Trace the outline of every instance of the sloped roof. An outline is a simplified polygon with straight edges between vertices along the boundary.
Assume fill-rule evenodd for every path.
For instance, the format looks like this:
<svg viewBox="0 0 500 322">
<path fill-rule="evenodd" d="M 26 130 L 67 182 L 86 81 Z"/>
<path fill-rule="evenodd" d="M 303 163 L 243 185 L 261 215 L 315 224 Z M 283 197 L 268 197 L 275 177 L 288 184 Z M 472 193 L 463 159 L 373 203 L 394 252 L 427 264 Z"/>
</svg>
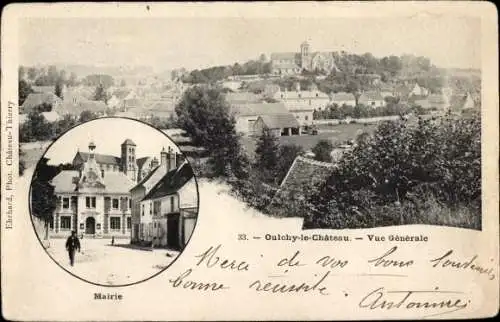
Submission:
<svg viewBox="0 0 500 322">
<path fill-rule="evenodd" d="M 51 183 L 54 187 L 54 191 L 55 193 L 66 192 L 71 192 L 76 190 L 76 179 L 73 178 L 79 178 L 79 171 L 71 170 L 64 170 L 57 174 L 51 181 Z"/>
<path fill-rule="evenodd" d="M 285 189 L 289 190 L 294 189 L 302 190 L 305 185 L 312 184 L 316 184 L 319 182 L 324 182 L 328 176 L 336 167 L 333 163 L 317 161 L 300 156 L 297 156 L 287 174 L 280 185 L 281 190 Z"/>
<path fill-rule="evenodd" d="M 30 93 L 23 103 L 21 107 L 22 114 L 23 113 L 30 113 L 35 107 L 44 103 L 50 104 L 52 105 L 56 102 L 62 102 L 62 101 L 59 97 L 54 94 L 50 93 Z"/>
<path fill-rule="evenodd" d="M 236 92 L 234 93 L 227 93 L 225 96 L 226 100 L 230 103 L 255 103 L 260 102 L 262 101 L 262 97 L 258 95 L 251 92 Z"/>
<path fill-rule="evenodd" d="M 262 115 L 258 118 L 262 119 L 263 123 L 270 129 L 296 128 L 300 127 L 300 125 L 296 119 L 293 114 L 287 113 L 289 114 L 282 114 Z"/>
<path fill-rule="evenodd" d="M 365 92 L 359 96 L 359 100 L 357 100 L 361 103 L 363 103 L 371 101 L 383 101 L 384 99 L 380 93 L 381 92 Z"/>
<path fill-rule="evenodd" d="M 155 168 L 151 171 L 143 178 L 141 180 L 139 183 L 130 189 L 131 190 L 141 187 L 142 187 L 146 189 L 146 193 L 148 193 L 150 188 L 154 187 L 158 182 L 166 173 L 166 165 L 161 164 Z"/>
<path fill-rule="evenodd" d="M 96 113 L 101 113 L 106 111 L 107 107 L 105 103 L 101 101 L 96 101 L 85 100 L 75 103 L 69 101 L 65 101 L 61 104 L 56 107 L 56 111 L 61 115 L 71 114 L 72 115 L 80 115 L 84 111 L 88 111 Z"/>
<path fill-rule="evenodd" d="M 454 109 L 459 109 L 463 108 L 467 98 L 467 94 L 455 94 L 457 95 L 452 95 L 450 99 L 450 107 Z"/>
<path fill-rule="evenodd" d="M 103 180 L 105 187 L 105 191 L 108 193 L 128 193 L 130 189 L 135 183 L 131 180 L 124 174 L 120 172 L 105 172 Z M 69 192 L 73 192 L 77 190 L 77 184 L 79 176 L 79 172 L 74 170 L 63 170 L 57 175 L 53 178 L 51 182 L 54 187 L 56 193 Z"/>
<path fill-rule="evenodd" d="M 280 205 L 284 204 L 304 196 L 304 192 L 310 190 L 314 187 L 319 185 L 325 182 L 336 167 L 333 163 L 330 163 L 317 161 L 300 156 L 297 156 L 293 163 L 268 207 L 269 212 L 279 213 Z"/>
<path fill-rule="evenodd" d="M 412 90 L 406 86 L 404 85 L 399 85 L 394 88 L 394 93 L 395 93 L 399 96 L 405 96 L 409 95 L 409 94 Z"/>
<path fill-rule="evenodd" d="M 301 69 L 299 68 L 301 67 L 294 63 L 273 63 L 273 68 L 278 69 Z"/>
<path fill-rule="evenodd" d="M 46 94 L 50 93 L 55 94 L 55 86 L 41 86 L 33 85 L 31 87 L 35 93 L 46 93 Z"/>
<path fill-rule="evenodd" d="M 372 101 L 379 100 L 383 100 L 383 98 L 380 92 L 374 91 L 368 91 L 370 92 L 365 92 L 360 96 L 359 101 L 371 100 Z"/>
<path fill-rule="evenodd" d="M 95 153 L 95 158 L 97 163 L 111 164 L 114 165 L 120 165 L 121 161 L 121 158 L 116 156 L 101 154 Z M 88 159 L 90 154 L 86 152 L 82 152 L 78 151 L 76 155 L 80 155 L 80 157 L 85 161 L 89 160 Z"/>
<path fill-rule="evenodd" d="M 130 189 L 134 186 L 135 182 L 128 178 L 124 173 L 120 172 L 105 172 L 104 178 L 104 183 L 106 187 L 106 192 L 115 193 L 128 193 Z"/>
<path fill-rule="evenodd" d="M 190 165 L 185 161 L 179 168 L 170 171 L 164 175 L 161 179 L 150 191 L 142 200 L 147 200 L 159 198 L 172 194 L 176 192 L 180 189 L 190 180 L 194 177 L 193 171 Z"/>
<path fill-rule="evenodd" d="M 48 122 L 54 122 L 58 120 L 59 120 L 59 115 L 54 111 L 50 111 L 52 112 L 43 112 L 41 113 Z"/>
<path fill-rule="evenodd" d="M 122 144 L 123 145 L 131 145 L 136 146 L 136 145 L 132 140 L 127 138 Z"/>
<path fill-rule="evenodd" d="M 128 99 L 124 100 L 124 104 L 125 108 L 130 108 L 134 107 L 135 108 L 140 107 L 144 106 L 143 105 L 140 99 L 136 98 L 130 98 L 132 99 Z"/>
<path fill-rule="evenodd" d="M 440 94 L 432 94 L 428 96 L 427 99 L 428 100 L 430 104 L 437 104 L 439 105 L 448 103 L 447 102 L 446 98 L 444 95 Z"/>
<path fill-rule="evenodd" d="M 303 90 L 301 91 L 289 91 L 285 93 L 284 98 L 285 99 L 328 99 L 329 97 L 327 94 L 320 91 Z"/>
<path fill-rule="evenodd" d="M 272 53 L 271 56 L 271 60 L 295 60 L 300 58 L 300 53 L 294 52 L 282 52 L 278 53 Z"/>
<path fill-rule="evenodd" d="M 113 95 L 119 99 L 121 100 L 125 98 L 125 97 L 131 93 L 131 91 L 132 90 L 128 89 L 119 88 L 112 92 L 112 96 Z"/>
<path fill-rule="evenodd" d="M 253 104 L 240 104 L 232 106 L 232 112 L 239 116 L 255 116 L 275 114 L 287 114 L 289 113 L 284 103 L 257 103 Z"/>
<path fill-rule="evenodd" d="M 332 101 L 346 101 L 355 100 L 355 96 L 351 93 L 343 92 L 340 92 L 332 94 Z"/>
</svg>

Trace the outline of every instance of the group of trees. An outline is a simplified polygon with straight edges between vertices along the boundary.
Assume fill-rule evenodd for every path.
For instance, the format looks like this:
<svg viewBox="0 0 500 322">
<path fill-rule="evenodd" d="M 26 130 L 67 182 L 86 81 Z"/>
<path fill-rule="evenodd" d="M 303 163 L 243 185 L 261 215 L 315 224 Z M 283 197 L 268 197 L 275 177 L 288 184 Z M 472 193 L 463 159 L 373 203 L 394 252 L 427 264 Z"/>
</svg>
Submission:
<svg viewBox="0 0 500 322">
<path fill-rule="evenodd" d="M 406 224 L 429 224 L 457 226 L 476 229 L 481 229 L 481 160 L 480 119 L 479 115 L 473 115 L 467 118 L 456 118 L 448 116 L 431 120 L 420 119 L 417 125 L 411 125 L 404 121 L 382 123 L 373 135 L 358 141 L 358 145 L 341 159 L 338 166 L 324 184 L 307 194 L 307 203 L 299 211 L 306 214 L 305 225 L 310 228 L 356 228 Z"/>
<path fill-rule="evenodd" d="M 191 138 L 193 145 L 203 147 L 208 153 L 209 160 L 207 173 L 214 177 L 228 177 L 232 176 L 241 177 L 245 176 L 246 166 L 248 161 L 242 150 L 239 138 L 236 132 L 235 125 L 235 119 L 230 113 L 230 107 L 223 94 L 220 90 L 211 87 L 198 85 L 188 89 L 184 93 L 182 98 L 175 108 L 178 126 L 185 130 L 187 134 Z"/>
<path fill-rule="evenodd" d="M 44 67 L 39 68 L 35 67 L 30 67 L 20 66 L 18 70 L 19 80 L 27 80 L 37 86 L 56 86 L 58 83 L 65 84 L 69 86 L 75 86 L 78 81 L 76 73 L 71 72 L 68 77 L 68 73 L 64 69 L 58 70 L 55 65 L 51 65 L 46 68 Z"/>
<path fill-rule="evenodd" d="M 407 74 L 411 73 L 414 74 L 424 72 L 428 72 L 435 68 L 431 63 L 430 59 L 422 56 L 408 55 L 397 56 L 393 55 L 380 58 L 376 58 L 370 53 L 359 55 L 342 51 L 333 53 L 336 64 L 341 71 L 350 73 L 351 74 L 377 74 L 383 76 L 381 77 L 395 76 L 402 72 Z"/>
<path fill-rule="evenodd" d="M 66 115 L 57 121 L 53 122 L 48 122 L 41 113 L 40 109 L 36 109 L 27 115 L 26 121 L 19 126 L 19 142 L 31 142 L 52 140 L 71 128 L 79 124 L 98 118 L 97 114 L 86 110 L 81 112 L 78 118 L 76 118 L 70 115 Z"/>
<path fill-rule="evenodd" d="M 232 65 L 224 66 L 217 66 L 199 70 L 197 69 L 181 76 L 181 80 L 186 83 L 198 84 L 205 83 L 214 83 L 230 76 L 262 74 L 267 74 L 271 72 L 271 63 L 267 61 L 266 55 L 262 55 L 258 60 L 251 60 L 242 64 L 236 63 Z"/>
<path fill-rule="evenodd" d="M 255 151 L 255 159 L 251 166 L 251 169 L 255 175 L 262 182 L 270 185 L 277 186 L 280 184 L 296 157 L 304 152 L 303 151 L 302 147 L 297 145 L 292 144 L 280 145 L 277 137 L 267 130 L 264 130 L 262 134 L 258 139 Z"/>
<path fill-rule="evenodd" d="M 409 113 L 413 113 L 419 115 L 426 113 L 423 109 L 417 106 L 410 106 L 393 103 L 388 103 L 384 106 L 370 107 L 359 104 L 356 106 L 344 105 L 340 107 L 336 104 L 333 104 L 323 109 L 314 110 L 313 115 L 313 119 L 334 119 L 341 120 L 347 118 L 362 118 L 386 116 L 399 115 L 405 115 Z"/>
</svg>

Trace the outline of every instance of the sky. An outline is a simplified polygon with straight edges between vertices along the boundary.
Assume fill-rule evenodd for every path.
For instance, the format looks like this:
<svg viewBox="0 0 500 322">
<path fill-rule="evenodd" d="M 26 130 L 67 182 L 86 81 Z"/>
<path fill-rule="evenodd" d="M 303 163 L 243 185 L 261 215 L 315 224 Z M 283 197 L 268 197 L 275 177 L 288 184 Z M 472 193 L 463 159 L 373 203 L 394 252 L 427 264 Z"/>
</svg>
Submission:
<svg viewBox="0 0 500 322">
<path fill-rule="evenodd" d="M 61 163 L 71 163 L 77 151 L 88 152 L 88 146 L 91 140 L 95 143 L 96 147 L 95 153 L 112 155 L 120 157 L 121 152 L 121 145 L 127 138 L 132 140 L 136 145 L 136 158 L 148 156 L 156 156 L 160 161 L 160 151 L 164 146 L 166 150 L 170 146 L 175 152 L 179 152 L 178 148 L 168 137 L 157 130 L 143 123 L 129 119 L 117 118 L 101 118 L 80 125 L 68 131 L 53 143 L 46 152 L 45 157 L 50 159 L 48 163 L 52 165 L 57 165 Z"/>
<path fill-rule="evenodd" d="M 151 66 L 158 72 L 182 67 L 191 69 L 230 64 L 257 58 L 262 52 L 269 56 L 273 52 L 298 52 L 300 43 L 308 39 L 313 51 L 344 51 L 362 54 L 369 51 L 377 57 L 389 55 L 413 54 L 427 56 L 438 67 L 481 68 L 481 27 L 479 18 L 452 16 L 429 16 L 366 18 L 266 18 L 220 18 L 70 18 L 21 18 L 19 31 L 20 49 L 19 56 L 21 65 L 50 64 L 75 64 L 117 66 Z"/>
</svg>

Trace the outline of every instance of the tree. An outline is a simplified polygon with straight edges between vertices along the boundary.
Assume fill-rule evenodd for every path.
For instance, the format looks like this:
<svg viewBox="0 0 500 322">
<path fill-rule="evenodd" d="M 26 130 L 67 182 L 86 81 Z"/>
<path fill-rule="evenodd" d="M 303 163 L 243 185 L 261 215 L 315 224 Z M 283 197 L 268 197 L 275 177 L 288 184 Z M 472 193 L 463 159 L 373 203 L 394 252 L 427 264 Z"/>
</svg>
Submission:
<svg viewBox="0 0 500 322">
<path fill-rule="evenodd" d="M 106 90 L 103 84 L 101 83 L 97 85 L 94 96 L 94 100 L 99 101 L 107 102 L 107 95 Z"/>
<path fill-rule="evenodd" d="M 23 106 L 22 105 L 28 96 L 29 94 L 33 93 L 33 90 L 31 86 L 25 81 L 21 79 L 18 84 L 18 100 L 19 106 Z"/>
<path fill-rule="evenodd" d="M 93 74 L 85 77 L 83 81 L 87 86 L 97 86 L 101 85 L 105 88 L 109 88 L 109 87 L 114 85 L 114 80 L 112 76 L 103 74 Z"/>
<path fill-rule="evenodd" d="M 87 110 L 83 111 L 82 111 L 79 118 L 79 122 L 82 123 L 95 119 L 99 117 L 97 114 Z"/>
<path fill-rule="evenodd" d="M 26 168 L 26 164 L 24 159 L 26 154 L 22 148 L 20 143 L 20 141 L 18 145 L 19 157 L 19 167 L 18 172 L 19 170 L 19 176 L 21 176 L 23 175 Z"/>
<path fill-rule="evenodd" d="M 55 88 L 55 95 L 62 99 L 63 99 L 63 85 L 62 80 L 63 79 L 59 78 L 56 83 Z"/>
<path fill-rule="evenodd" d="M 52 65 L 48 67 L 47 76 L 47 80 L 48 84 L 46 85 L 55 85 L 57 81 L 59 78 L 59 73 L 56 66 L 54 65 Z"/>
<path fill-rule="evenodd" d="M 48 239 L 49 224 L 52 220 L 53 214 L 57 206 L 57 198 L 54 192 L 54 187 L 49 182 L 52 178 L 53 171 L 51 171 L 54 167 L 47 165 L 48 159 L 44 158 L 39 161 L 36 167 L 33 177 L 31 187 L 31 205 L 32 215 L 43 220 L 45 224 L 45 233 L 44 240 Z"/>
<path fill-rule="evenodd" d="M 66 114 L 59 120 L 57 122 L 55 126 L 55 135 L 58 136 L 65 132 L 71 128 L 77 125 L 78 123 L 74 118 L 74 117 L 68 114 Z"/>
<path fill-rule="evenodd" d="M 69 87 L 70 86 L 75 86 L 77 83 L 77 76 L 75 72 L 71 72 L 70 75 L 70 76 L 67 83 Z"/>
<path fill-rule="evenodd" d="M 314 159 L 318 161 L 329 162 L 331 162 L 331 151 L 333 150 L 333 146 L 332 143 L 326 140 L 321 140 L 313 147 L 312 151 L 315 155 Z"/>
<path fill-rule="evenodd" d="M 64 83 L 63 84 L 67 82 L 67 74 L 65 70 L 60 70 L 59 73 L 59 75 L 57 79 L 57 83 L 58 82 Z"/>
<path fill-rule="evenodd" d="M 21 81 L 19 80 L 24 80 L 24 79 L 26 75 L 26 71 L 24 67 L 23 66 L 19 66 L 18 71 L 18 80 Z"/>
<path fill-rule="evenodd" d="M 255 152 L 255 162 L 254 167 L 263 182 L 268 183 L 276 183 L 276 173 L 278 162 L 278 151 L 279 149 L 278 140 L 268 129 L 264 129 L 262 133 L 257 142 Z"/>
<path fill-rule="evenodd" d="M 48 122 L 42 114 L 37 111 L 33 111 L 28 114 L 27 120 L 19 127 L 19 138 L 20 142 L 25 142 L 40 141 L 52 139 L 53 135 L 53 131 L 52 124 Z"/>
<path fill-rule="evenodd" d="M 36 68 L 32 67 L 30 67 L 27 72 L 28 80 L 33 81 L 37 78 L 38 72 Z"/>
<path fill-rule="evenodd" d="M 228 176 L 233 174 L 238 178 L 245 175 L 246 158 L 242 152 L 238 136 L 236 132 L 235 125 L 236 121 L 229 111 L 229 105 L 221 91 L 216 89 L 205 86 L 195 86 L 185 91 L 182 98 L 175 108 L 178 124 L 191 138 L 194 145 L 205 147 L 209 154 L 209 165 L 214 176 Z"/>
</svg>

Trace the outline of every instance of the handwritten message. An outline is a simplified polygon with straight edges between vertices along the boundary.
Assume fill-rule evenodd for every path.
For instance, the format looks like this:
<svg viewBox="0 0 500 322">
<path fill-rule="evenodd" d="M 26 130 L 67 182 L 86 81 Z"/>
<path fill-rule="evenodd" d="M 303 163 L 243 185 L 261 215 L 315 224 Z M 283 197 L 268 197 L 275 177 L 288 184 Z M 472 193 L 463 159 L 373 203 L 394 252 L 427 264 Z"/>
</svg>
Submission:
<svg viewBox="0 0 500 322">
<path fill-rule="evenodd" d="M 442 289 L 437 285 L 430 288 L 387 287 L 382 284 L 361 293 L 351 294 L 335 287 L 335 279 L 349 274 L 351 266 L 360 265 L 347 258 L 338 257 L 331 254 L 319 254 L 315 256 L 306 256 L 299 250 L 295 250 L 284 256 L 264 259 L 261 254 L 262 261 L 255 260 L 251 262 L 243 258 L 230 258 L 224 254 L 224 245 L 212 245 L 195 255 L 193 265 L 169 281 L 171 287 L 204 292 L 223 292 L 230 289 L 243 288 L 251 292 L 273 294 L 277 296 L 284 294 L 307 294 L 324 297 L 331 296 L 355 296 L 358 309 L 372 311 L 383 310 L 387 311 L 410 310 L 417 312 L 418 316 L 427 317 L 442 315 L 468 308 L 472 300 L 471 294 L 460 289 Z M 475 254 L 463 257 L 452 249 L 443 250 L 442 255 L 416 259 L 409 257 L 411 253 L 402 251 L 398 246 L 392 246 L 379 253 L 375 253 L 363 260 L 369 273 L 360 273 L 359 275 L 407 277 L 406 270 L 418 266 L 426 266 L 432 270 L 449 270 L 478 275 L 489 280 L 496 280 L 493 262 L 487 263 Z M 218 280 L 209 279 L 211 275 L 207 270 L 240 274 L 237 283 L 229 282 L 218 275 Z M 272 264 L 271 271 L 262 269 L 263 262 Z"/>
</svg>

